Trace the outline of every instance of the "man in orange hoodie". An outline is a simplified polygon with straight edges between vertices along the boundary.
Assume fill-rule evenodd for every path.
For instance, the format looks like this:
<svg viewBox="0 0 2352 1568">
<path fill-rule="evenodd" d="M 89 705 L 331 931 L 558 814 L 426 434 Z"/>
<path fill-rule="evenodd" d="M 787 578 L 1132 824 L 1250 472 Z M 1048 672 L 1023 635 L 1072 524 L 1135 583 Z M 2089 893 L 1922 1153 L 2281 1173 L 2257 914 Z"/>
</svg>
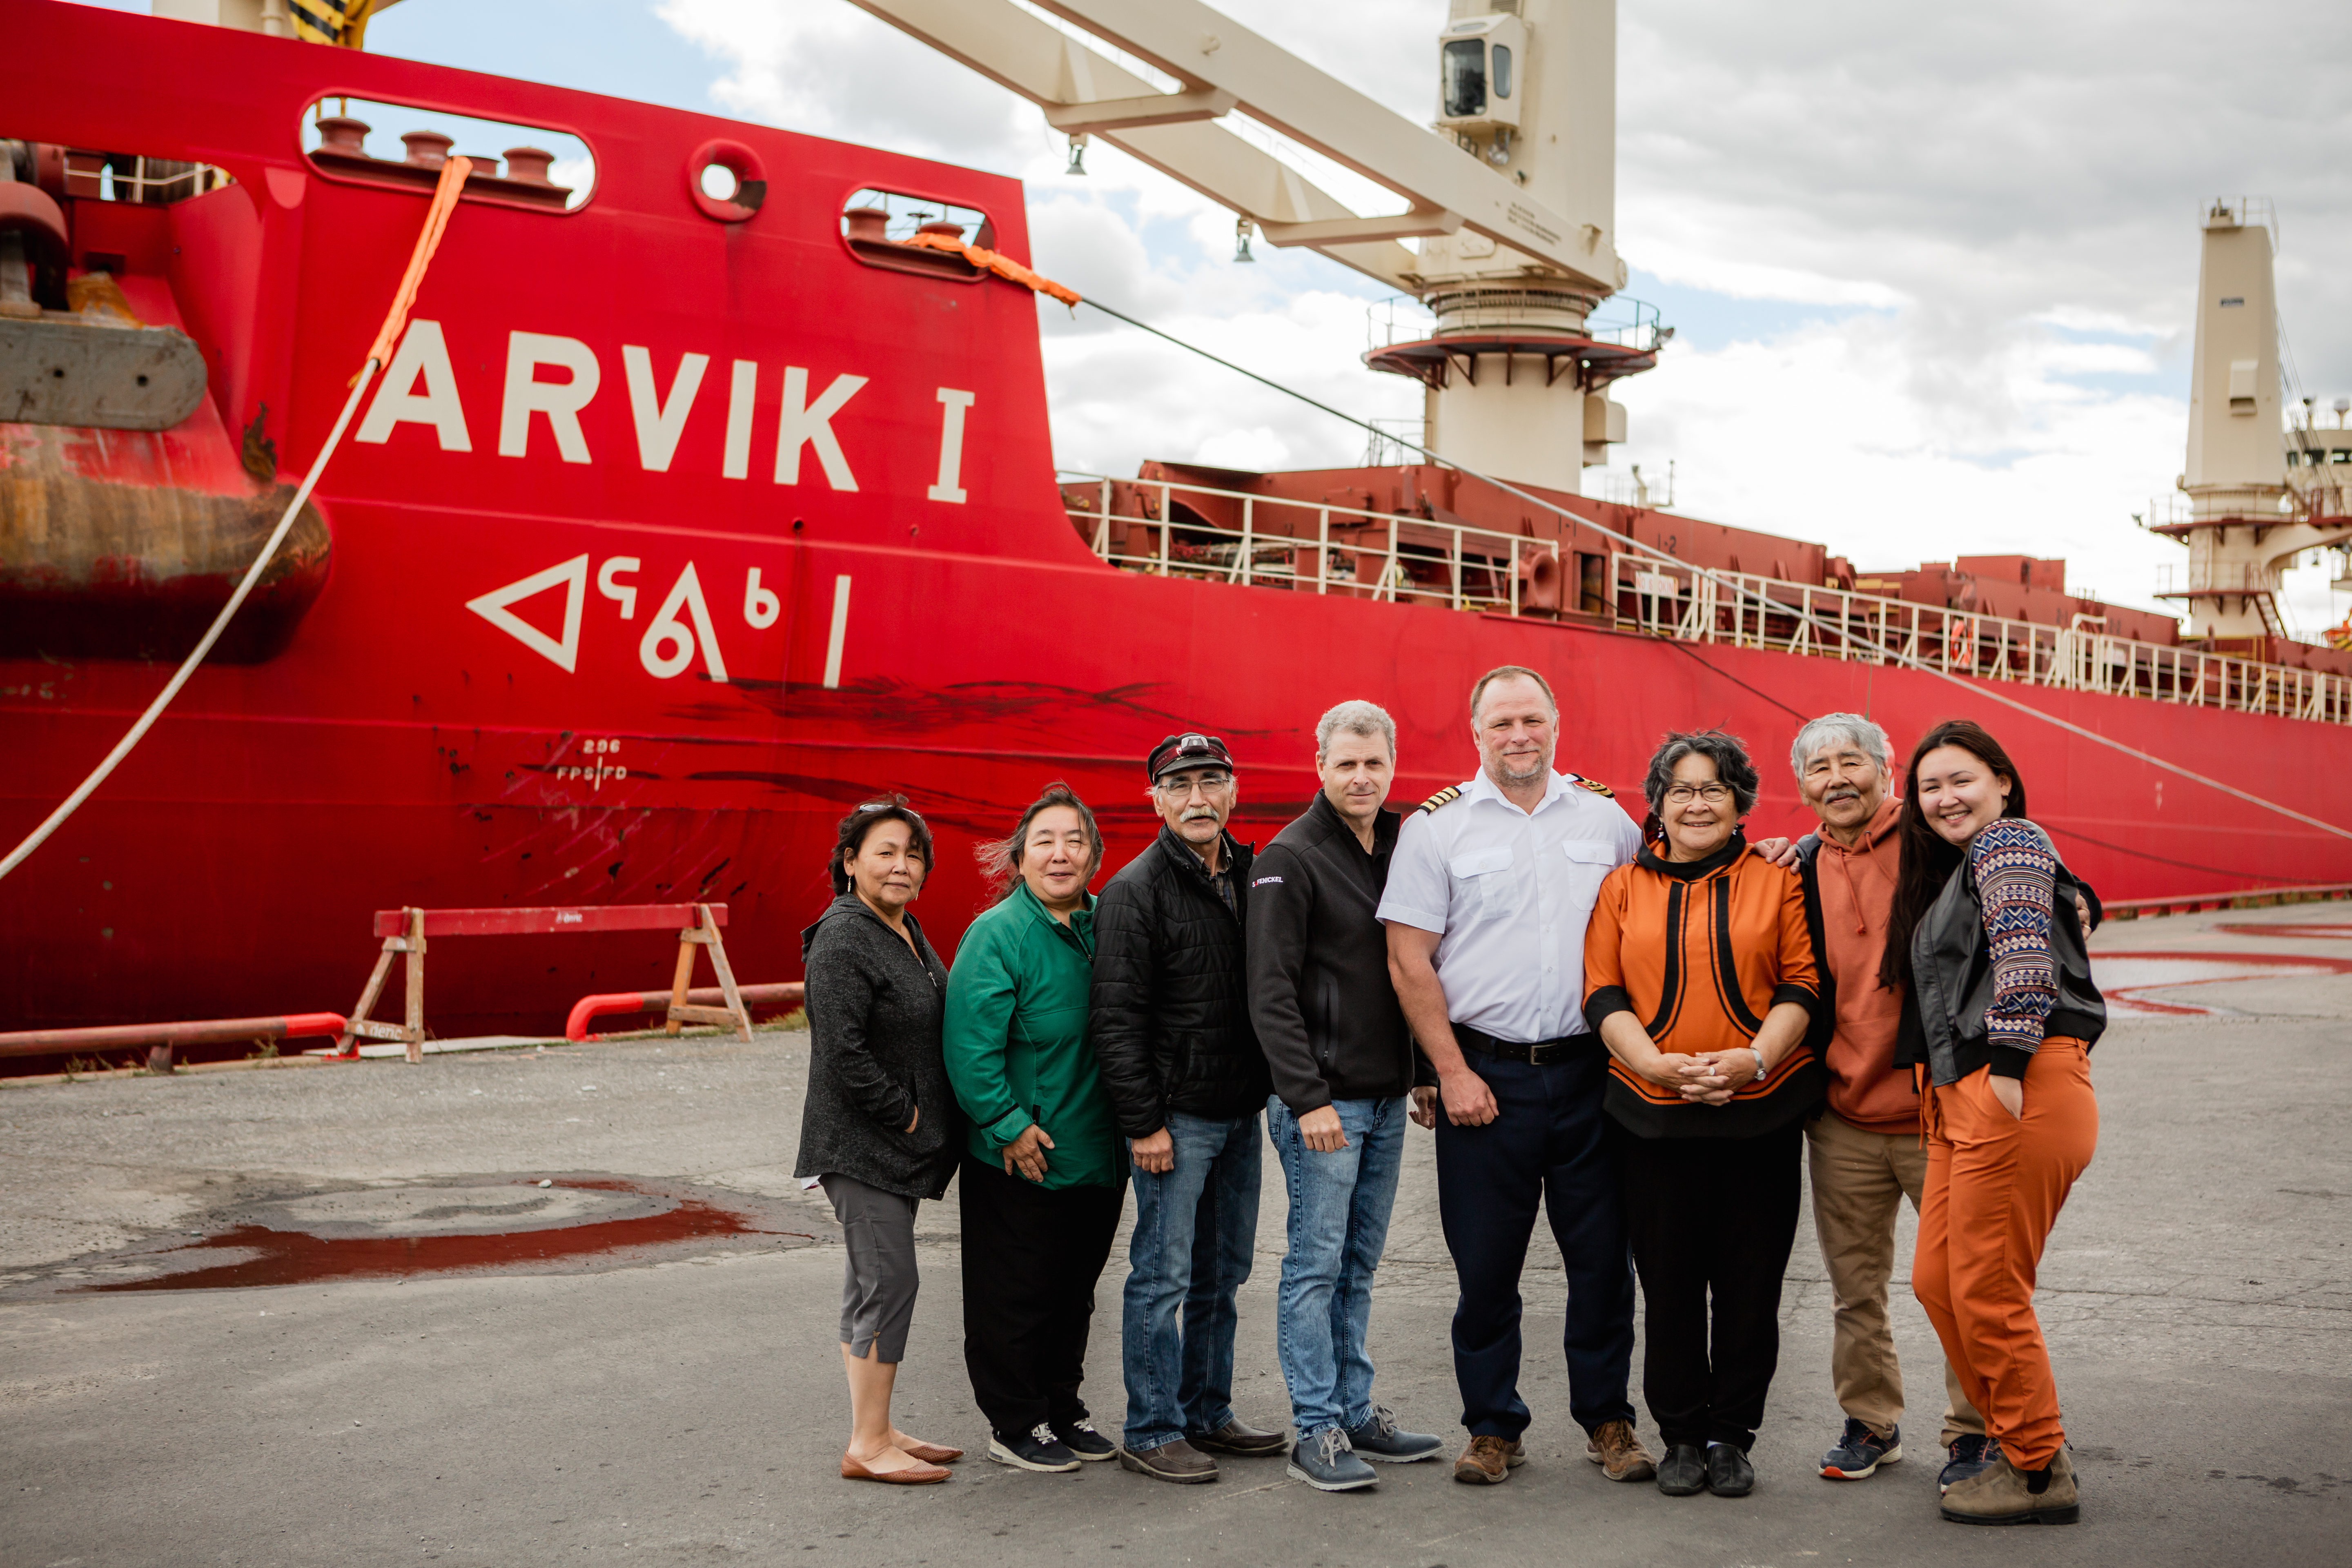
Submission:
<svg viewBox="0 0 2352 1568">
<path fill-rule="evenodd" d="M 1800 789 L 1822 826 L 1780 855 L 1801 869 L 1822 984 L 1812 1043 L 1829 1070 L 1826 1107 L 1807 1127 L 1812 1205 L 1818 1237 L 1832 1289 L 1834 1321 L 1832 1368 L 1836 1394 L 1846 1417 L 1842 1436 L 1821 1461 L 1821 1474 L 1829 1479 L 1860 1479 L 1901 1458 L 1902 1378 L 1889 1319 L 1888 1291 L 1900 1202 L 1906 1196 L 1916 1212 L 1927 1166 L 1912 1075 L 1894 1066 L 1895 1042 L 1905 997 L 1877 981 L 1896 885 L 1898 800 L 1890 793 L 1891 760 L 1885 731 L 1861 715 L 1836 712 L 1809 721 L 1798 734 L 1790 756 Z M 1984 1424 L 1948 1364 L 1942 1441 L 1948 1451 L 1943 1485 L 1977 1471 L 1987 1460 Z"/>
</svg>

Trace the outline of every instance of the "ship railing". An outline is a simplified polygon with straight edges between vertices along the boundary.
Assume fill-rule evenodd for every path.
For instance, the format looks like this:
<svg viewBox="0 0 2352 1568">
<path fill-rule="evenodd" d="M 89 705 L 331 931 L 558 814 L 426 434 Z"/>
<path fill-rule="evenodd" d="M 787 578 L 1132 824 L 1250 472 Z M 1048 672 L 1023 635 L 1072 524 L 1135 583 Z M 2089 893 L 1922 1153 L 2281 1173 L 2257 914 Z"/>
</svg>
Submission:
<svg viewBox="0 0 2352 1568">
<path fill-rule="evenodd" d="M 77 197 L 141 205 L 168 205 L 235 184 L 228 171 L 210 164 L 71 149 L 65 153 L 68 193 Z"/>
<path fill-rule="evenodd" d="M 1916 660 L 1955 675 L 2352 725 L 2352 679 L 2263 661 L 2112 636 L 2093 617 L 2077 616 L 2066 627 L 1733 572 L 1705 574 L 1618 552 L 1610 558 L 1618 627 L 1680 640 L 1879 663 Z"/>
<path fill-rule="evenodd" d="M 2352 678 L 2110 635 L 2101 618 L 2077 616 L 2064 626 L 1737 572 L 1708 572 L 1613 552 L 1602 585 L 1565 571 L 1559 542 L 1482 529 L 1466 523 L 1156 479 L 1124 479 L 1066 471 L 1056 476 L 1069 519 L 1097 557 L 1116 568 L 1147 574 L 1553 620 L 1568 609 L 1570 594 L 1583 602 L 1574 618 L 1676 640 L 1875 663 L 1919 662 L 1953 675 L 2352 725 Z"/>
<path fill-rule="evenodd" d="M 2274 592 L 2278 584 L 2267 566 L 2255 563 L 2192 560 L 2187 563 L 2167 563 L 2158 565 L 2156 597 L 2181 596 L 2210 593 L 2266 594 Z"/>
<path fill-rule="evenodd" d="M 1115 567 L 1151 574 L 1517 616 L 1556 607 L 1562 586 L 1559 542 L 1498 532 L 1459 522 L 1157 479 L 1129 479 L 1065 471 L 1056 476 L 1069 517 L 1096 555 Z"/>
<path fill-rule="evenodd" d="M 1449 297 L 1441 314 L 1417 295 L 1400 295 L 1371 302 L 1366 312 L 1368 353 L 1442 337 L 1521 328 L 1556 316 L 1569 306 L 1558 290 L 1496 288 Z M 1577 332 L 1584 338 L 1644 353 L 1657 352 L 1674 334 L 1664 326 L 1657 306 L 1620 295 L 1612 295 L 1589 308 Z"/>
</svg>

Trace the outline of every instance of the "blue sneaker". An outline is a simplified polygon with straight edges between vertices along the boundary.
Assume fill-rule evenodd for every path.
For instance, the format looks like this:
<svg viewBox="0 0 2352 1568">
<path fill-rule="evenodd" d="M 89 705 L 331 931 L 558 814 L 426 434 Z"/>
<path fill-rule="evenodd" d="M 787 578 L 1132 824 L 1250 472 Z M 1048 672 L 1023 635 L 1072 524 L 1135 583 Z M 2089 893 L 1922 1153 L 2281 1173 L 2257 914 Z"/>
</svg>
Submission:
<svg viewBox="0 0 2352 1568">
<path fill-rule="evenodd" d="M 1438 1457 L 1444 1442 L 1438 1436 L 1401 1431 L 1395 1425 L 1391 1410 L 1376 1405 L 1370 1418 L 1363 1425 L 1344 1434 L 1351 1450 L 1366 1459 L 1383 1462 L 1413 1462 Z"/>
<path fill-rule="evenodd" d="M 1820 1472 L 1824 1479 L 1849 1480 L 1867 1479 L 1880 1466 L 1900 1462 L 1902 1456 L 1899 1426 L 1884 1437 L 1875 1435 L 1864 1421 L 1850 1417 L 1845 1421 L 1842 1438 L 1822 1459 Z"/>
<path fill-rule="evenodd" d="M 1950 1445 L 1948 1450 L 1948 1462 L 1938 1475 L 1939 1494 L 1948 1491 L 1955 1485 L 1991 1468 L 2001 1455 L 1998 1440 L 1987 1436 L 1964 1435 Z"/>
<path fill-rule="evenodd" d="M 1349 1434 L 1334 1426 L 1301 1438 L 1293 1446 L 1286 1474 L 1321 1491 L 1339 1491 L 1374 1487 L 1378 1479 L 1371 1467 L 1351 1451 Z"/>
</svg>

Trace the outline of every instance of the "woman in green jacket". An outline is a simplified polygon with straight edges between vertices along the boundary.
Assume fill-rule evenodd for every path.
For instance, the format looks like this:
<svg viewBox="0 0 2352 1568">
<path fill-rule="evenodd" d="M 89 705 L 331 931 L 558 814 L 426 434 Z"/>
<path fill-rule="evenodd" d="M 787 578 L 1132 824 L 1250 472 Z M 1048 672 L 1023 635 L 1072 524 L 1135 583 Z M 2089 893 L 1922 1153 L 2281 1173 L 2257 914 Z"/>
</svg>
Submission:
<svg viewBox="0 0 2352 1568">
<path fill-rule="evenodd" d="M 1002 895 L 964 933 L 949 982 L 943 1032 L 947 1074 L 970 1127 L 960 1174 L 966 1362 L 977 1399 L 992 1427 L 991 1459 L 1032 1471 L 1067 1471 L 1116 1456 L 1115 1445 L 1094 1430 L 1079 1392 L 1095 1289 L 1123 1208 L 1125 1172 L 1115 1125 L 1087 1036 L 1092 974 L 1094 899 L 1085 889 L 1103 859 L 1103 841 L 1091 812 L 1066 785 L 1055 784 L 1027 809 L 1012 837 L 980 851 Z"/>
</svg>

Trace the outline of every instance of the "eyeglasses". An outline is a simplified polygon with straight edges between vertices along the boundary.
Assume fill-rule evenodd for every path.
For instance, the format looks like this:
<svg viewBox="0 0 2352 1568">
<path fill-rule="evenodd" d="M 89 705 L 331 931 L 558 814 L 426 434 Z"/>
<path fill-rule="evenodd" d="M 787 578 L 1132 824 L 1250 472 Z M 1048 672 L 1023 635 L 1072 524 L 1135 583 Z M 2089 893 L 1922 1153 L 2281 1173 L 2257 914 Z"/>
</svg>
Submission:
<svg viewBox="0 0 2352 1568">
<path fill-rule="evenodd" d="M 1727 786 L 1718 783 L 1696 785 L 1679 783 L 1669 786 L 1664 791 L 1664 799 L 1670 804 L 1685 805 L 1696 799 L 1702 800 L 1710 805 L 1720 805 L 1731 797 L 1732 792 Z"/>
<path fill-rule="evenodd" d="M 856 809 L 861 813 L 889 810 L 894 810 L 919 824 L 923 821 L 920 815 L 909 806 L 886 802 L 861 803 Z"/>
<path fill-rule="evenodd" d="M 1190 775 L 1180 774 L 1165 777 L 1156 782 L 1155 788 L 1160 793 L 1178 798 L 1190 795 L 1196 786 L 1205 792 L 1213 793 L 1222 791 L 1234 785 L 1234 776 L 1229 773 L 1214 772 Z"/>
</svg>

